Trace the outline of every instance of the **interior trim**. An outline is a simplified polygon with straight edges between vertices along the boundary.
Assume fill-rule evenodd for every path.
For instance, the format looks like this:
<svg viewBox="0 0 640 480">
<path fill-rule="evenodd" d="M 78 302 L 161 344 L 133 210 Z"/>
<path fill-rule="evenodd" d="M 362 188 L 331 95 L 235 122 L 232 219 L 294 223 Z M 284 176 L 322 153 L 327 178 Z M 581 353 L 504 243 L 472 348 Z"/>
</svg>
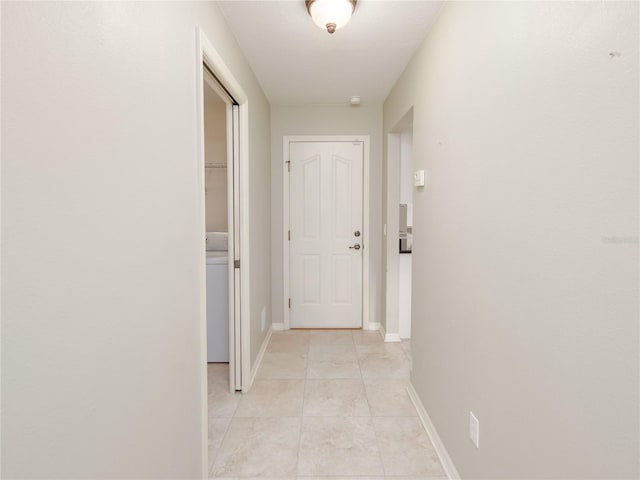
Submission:
<svg viewBox="0 0 640 480">
<path fill-rule="evenodd" d="M 407 392 L 414 406 L 432 444 L 447 476 L 451 480 L 460 480 L 461 478 L 438 433 L 412 383 L 407 387 Z"/>
</svg>

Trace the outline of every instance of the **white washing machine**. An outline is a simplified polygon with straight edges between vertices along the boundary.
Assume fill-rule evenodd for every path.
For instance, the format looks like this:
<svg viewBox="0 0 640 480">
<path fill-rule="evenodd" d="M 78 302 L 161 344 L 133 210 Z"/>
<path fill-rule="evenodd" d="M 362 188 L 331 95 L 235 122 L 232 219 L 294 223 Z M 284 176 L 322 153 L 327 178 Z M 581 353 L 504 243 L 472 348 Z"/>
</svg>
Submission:
<svg viewBox="0 0 640 480">
<path fill-rule="evenodd" d="M 229 324 L 228 301 L 228 264 L 227 233 L 207 232 L 206 273 L 206 290 L 207 326 L 207 362 L 229 362 Z"/>
</svg>

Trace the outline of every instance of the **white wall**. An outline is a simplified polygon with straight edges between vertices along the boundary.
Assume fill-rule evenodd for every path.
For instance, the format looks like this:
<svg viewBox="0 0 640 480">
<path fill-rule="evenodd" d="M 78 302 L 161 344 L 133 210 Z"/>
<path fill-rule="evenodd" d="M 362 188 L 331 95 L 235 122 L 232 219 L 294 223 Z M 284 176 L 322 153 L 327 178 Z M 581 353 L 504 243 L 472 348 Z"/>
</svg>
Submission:
<svg viewBox="0 0 640 480">
<path fill-rule="evenodd" d="M 205 199 L 206 231 L 228 232 L 227 191 L 227 168 L 213 168 L 212 166 L 227 165 L 227 149 L 226 104 L 218 98 L 210 98 L 218 95 L 205 83 L 204 134 L 205 146 Z"/>
<path fill-rule="evenodd" d="M 227 161 L 227 128 L 226 124 L 227 116 L 227 105 L 217 94 L 205 80 L 204 87 L 204 129 L 205 151 L 205 165 L 226 165 Z"/>
<path fill-rule="evenodd" d="M 283 322 L 283 240 L 283 152 L 282 147 L 283 137 L 289 135 L 369 135 L 371 143 L 370 158 L 370 227 L 372 232 L 370 250 L 370 286 L 369 290 L 370 302 L 370 322 L 380 322 L 381 262 L 381 240 L 379 234 L 382 230 L 381 217 L 382 108 L 380 104 L 363 104 L 357 107 L 349 106 L 345 100 L 345 105 L 320 105 L 272 106 L 271 111 L 271 167 L 272 203 L 271 207 L 272 227 L 272 290 L 273 322 Z"/>
<path fill-rule="evenodd" d="M 447 2 L 434 27 L 383 105 L 385 135 L 412 105 L 414 113 L 414 169 L 427 169 L 428 179 L 425 191 L 414 191 L 413 315 L 412 330 L 414 361 L 412 381 L 463 478 L 638 478 L 639 424 L 638 258 L 639 56 L 638 4 L 634 2 Z M 480 420 L 480 449 L 476 449 L 467 436 L 471 409 Z"/>
<path fill-rule="evenodd" d="M 413 143 L 413 135 L 411 129 L 400 134 L 400 147 L 401 151 L 400 158 L 400 187 L 399 192 L 401 204 L 412 204 L 413 196 L 413 161 L 412 157 Z"/>
<path fill-rule="evenodd" d="M 200 24 L 246 92 L 250 103 L 250 172 L 252 341 L 259 343 L 259 305 L 270 305 L 269 184 L 269 105 L 215 3 L 16 2 L 2 4 L 2 423 L 2 473 L 5 478 L 201 478 L 203 420 L 201 416 L 200 288 L 204 243 L 202 209 L 197 206 L 202 171 L 197 162 L 196 27 Z"/>
</svg>

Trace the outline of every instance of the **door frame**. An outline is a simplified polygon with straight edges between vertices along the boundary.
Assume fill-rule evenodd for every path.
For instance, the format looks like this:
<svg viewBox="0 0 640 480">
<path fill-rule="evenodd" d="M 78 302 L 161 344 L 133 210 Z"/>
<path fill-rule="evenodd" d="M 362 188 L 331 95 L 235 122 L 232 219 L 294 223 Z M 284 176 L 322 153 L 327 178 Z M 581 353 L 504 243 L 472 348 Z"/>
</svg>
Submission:
<svg viewBox="0 0 640 480">
<path fill-rule="evenodd" d="M 251 370 L 250 357 L 250 317 L 249 198 L 248 157 L 249 133 L 248 122 L 249 102 L 244 90 L 202 29 L 196 27 L 196 99 L 197 152 L 195 165 L 198 184 L 196 190 L 196 207 L 198 215 L 198 229 L 201 238 L 199 243 L 200 259 L 197 272 L 200 326 L 200 394 L 202 479 L 208 477 L 208 401 L 206 287 L 206 250 L 205 239 L 206 235 L 204 170 L 205 162 L 204 139 L 204 79 L 203 68 L 205 64 L 214 74 L 223 87 L 238 104 L 238 121 L 236 125 L 239 141 L 234 144 L 238 147 L 239 179 L 234 171 L 236 185 L 239 181 L 239 217 L 239 232 L 229 232 L 229 248 L 235 256 L 229 260 L 232 268 L 235 260 L 242 260 L 240 274 L 239 291 L 231 292 L 237 289 L 234 280 L 235 275 L 230 275 L 230 299 L 233 294 L 234 305 L 239 305 L 239 323 L 230 310 L 230 389 L 241 387 L 244 394 L 250 387 Z M 239 335 L 240 341 L 240 365 L 235 365 L 236 339 Z M 231 374 L 240 368 L 242 385 L 235 385 L 235 377 Z M 235 335 L 236 323 L 240 330 Z"/>
<path fill-rule="evenodd" d="M 382 286 L 384 325 L 384 342 L 400 342 L 399 327 L 399 216 L 401 143 L 401 133 L 413 128 L 413 106 L 411 106 L 390 130 L 386 137 L 386 155 L 383 161 L 383 226 L 384 224 L 382 271 L 384 276 Z"/>
<path fill-rule="evenodd" d="M 363 143 L 363 233 L 362 237 L 363 251 L 362 288 L 362 328 L 366 330 L 375 329 L 375 325 L 370 325 L 369 285 L 371 237 L 370 226 L 370 135 L 308 135 L 304 136 L 283 136 L 283 161 L 282 165 L 283 187 L 283 293 L 282 303 L 284 315 L 283 322 L 284 330 L 290 330 L 290 311 L 289 307 L 290 289 L 290 252 L 288 234 L 290 227 L 290 183 L 288 167 L 290 147 L 290 143 L 309 142 L 349 142 L 358 141 Z"/>
</svg>

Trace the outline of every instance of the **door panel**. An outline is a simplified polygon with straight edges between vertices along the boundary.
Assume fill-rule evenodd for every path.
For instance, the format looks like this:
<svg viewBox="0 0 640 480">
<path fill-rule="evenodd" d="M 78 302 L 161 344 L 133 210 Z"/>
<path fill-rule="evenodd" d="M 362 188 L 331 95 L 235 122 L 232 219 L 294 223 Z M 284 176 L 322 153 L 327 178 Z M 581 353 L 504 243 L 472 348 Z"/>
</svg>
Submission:
<svg viewBox="0 0 640 480">
<path fill-rule="evenodd" d="M 229 175 L 230 192 L 232 192 L 233 230 L 232 251 L 233 255 L 229 267 L 233 277 L 233 294 L 230 298 L 230 304 L 234 307 L 230 311 L 232 325 L 230 341 L 233 347 L 234 356 L 230 366 L 231 384 L 234 390 L 242 390 L 244 380 L 242 374 L 242 361 L 243 355 L 241 337 L 241 274 L 240 269 L 236 267 L 236 261 L 239 261 L 240 245 L 240 142 L 239 134 L 240 130 L 240 118 L 238 105 L 232 105 L 231 112 L 232 129 L 231 136 L 232 159 L 233 167 Z M 244 355 L 250 355 L 246 351 Z"/>
<path fill-rule="evenodd" d="M 303 208 L 304 236 L 306 240 L 319 239 L 321 226 L 320 221 L 320 191 L 321 187 L 320 172 L 320 156 L 315 156 L 303 161 L 303 180 L 304 184 L 303 195 Z"/>
<path fill-rule="evenodd" d="M 304 282 L 303 289 L 303 296 L 301 300 L 304 305 L 319 305 L 321 301 L 321 260 L 320 255 L 304 255 L 303 260 L 304 264 L 303 269 L 303 276 L 302 281 Z"/>
<path fill-rule="evenodd" d="M 362 232 L 363 154 L 362 142 L 290 142 L 290 280 L 291 302 L 290 323 L 292 328 L 353 328 L 362 326 L 362 249 L 349 248 L 357 244 L 361 246 L 362 235 L 356 236 L 355 231 Z"/>
<path fill-rule="evenodd" d="M 352 179 L 351 164 L 345 159 L 334 155 L 332 159 L 333 161 L 333 184 L 332 207 L 334 215 L 334 238 L 339 239 L 352 238 L 353 231 L 352 229 L 351 206 L 351 202 L 344 200 L 349 198 L 349 192 L 352 187 Z"/>
<path fill-rule="evenodd" d="M 332 292 L 333 292 L 331 300 L 332 304 L 337 305 L 351 304 L 353 300 L 352 294 L 353 290 L 350 284 L 353 278 L 352 271 L 352 259 L 350 255 L 342 255 L 338 254 L 333 256 L 332 269 Z"/>
</svg>

